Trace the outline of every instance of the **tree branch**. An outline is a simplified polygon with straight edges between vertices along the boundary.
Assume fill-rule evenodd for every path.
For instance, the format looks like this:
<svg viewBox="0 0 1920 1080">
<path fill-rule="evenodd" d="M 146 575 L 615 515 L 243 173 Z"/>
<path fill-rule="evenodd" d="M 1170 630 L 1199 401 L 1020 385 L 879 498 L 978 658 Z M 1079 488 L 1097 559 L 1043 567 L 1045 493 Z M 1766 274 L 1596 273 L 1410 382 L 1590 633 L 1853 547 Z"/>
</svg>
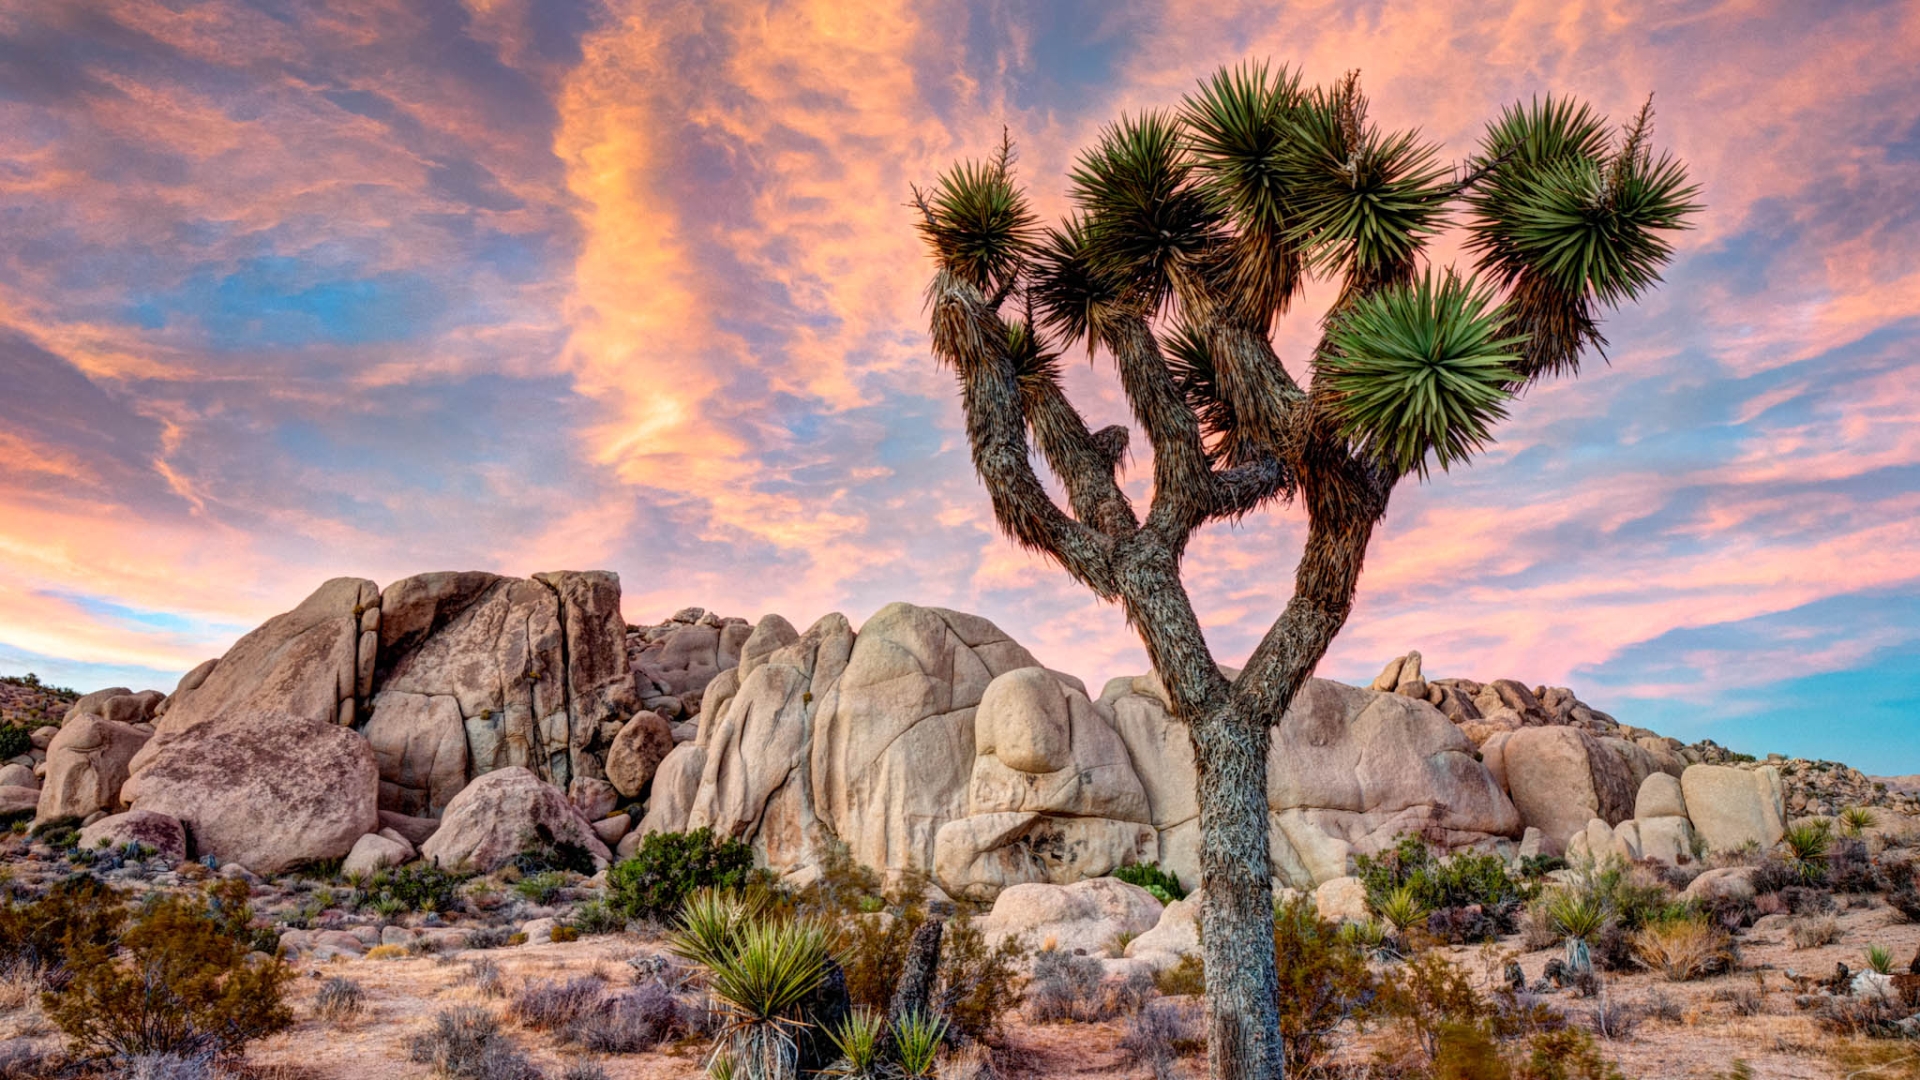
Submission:
<svg viewBox="0 0 1920 1080">
<path fill-rule="evenodd" d="M 1049 556 L 1103 598 L 1112 599 L 1118 594 L 1110 561 L 1112 539 L 1064 514 L 1048 495 L 1031 465 L 1019 378 L 1006 354 L 1004 324 L 987 308 L 979 289 L 942 269 L 931 286 L 932 336 L 935 355 L 953 364 L 960 377 L 974 467 L 989 491 L 997 522 L 1018 543 Z"/>
</svg>

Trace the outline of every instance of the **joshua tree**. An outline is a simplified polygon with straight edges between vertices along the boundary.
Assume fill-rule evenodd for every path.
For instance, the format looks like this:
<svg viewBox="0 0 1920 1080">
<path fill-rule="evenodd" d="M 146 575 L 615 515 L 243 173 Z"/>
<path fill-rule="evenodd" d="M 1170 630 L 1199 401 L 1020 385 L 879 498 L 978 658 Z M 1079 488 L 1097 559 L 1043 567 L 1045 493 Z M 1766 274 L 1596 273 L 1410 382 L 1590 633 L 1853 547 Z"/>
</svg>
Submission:
<svg viewBox="0 0 1920 1080">
<path fill-rule="evenodd" d="M 1070 176 L 1071 214 L 1042 231 L 1014 177 L 1010 142 L 984 161 L 960 163 L 915 197 L 920 230 L 938 265 L 930 289 L 932 351 L 960 380 L 972 456 L 1001 528 L 1125 611 L 1165 683 L 1173 715 L 1188 727 L 1198 766 L 1204 942 L 1213 1077 L 1280 1077 L 1265 791 L 1270 732 L 1348 617 L 1370 535 L 1400 479 L 1462 464 L 1487 442 L 1511 399 L 1539 377 L 1576 372 L 1583 351 L 1604 346 L 1596 318 L 1652 286 L 1672 250 L 1664 236 L 1696 210 L 1682 165 L 1649 149 L 1650 109 L 1615 133 L 1587 107 L 1557 97 L 1504 109 L 1463 167 L 1448 167 L 1416 132 L 1384 132 L 1370 122 L 1356 76 L 1311 89 L 1290 72 L 1252 65 L 1215 73 L 1173 110 L 1122 118 L 1080 156 Z M 1232 681 L 1215 664 L 1180 577 L 1183 552 L 1195 529 L 1276 503 L 1299 502 L 1309 522 L 1290 602 Z M 1143 519 L 1116 481 L 1129 441 L 1124 426 L 1091 431 L 1061 390 L 1059 355 L 1080 345 L 1109 356 L 1152 452 L 1153 491 Z M 1311 276 L 1341 283 L 1313 355 L 1292 372 L 1274 352 L 1270 331 Z M 1426 244 L 1460 218 L 1475 267 L 1466 274 L 1426 267 Z M 1031 462 L 1029 437 L 1067 496 L 1064 510 L 1049 496 Z"/>
</svg>

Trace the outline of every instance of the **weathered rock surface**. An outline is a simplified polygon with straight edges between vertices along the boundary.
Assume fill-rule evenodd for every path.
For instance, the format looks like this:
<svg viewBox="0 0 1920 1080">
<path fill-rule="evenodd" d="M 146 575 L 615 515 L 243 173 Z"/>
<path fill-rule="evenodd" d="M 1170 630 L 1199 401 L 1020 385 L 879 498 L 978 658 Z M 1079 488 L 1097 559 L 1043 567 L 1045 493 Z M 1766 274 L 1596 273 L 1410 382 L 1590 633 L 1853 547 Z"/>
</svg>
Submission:
<svg viewBox="0 0 1920 1080">
<path fill-rule="evenodd" d="M 244 864 L 257 873 L 278 871 L 299 864 L 345 857 L 359 837 L 378 828 L 379 773 L 371 747 L 360 734 L 327 720 L 284 714 L 257 714 L 228 711 L 185 727 L 161 732 L 141 750 L 146 759 L 121 789 L 131 808 L 166 814 L 184 823 L 197 853 Z"/>
<path fill-rule="evenodd" d="M 1529 727 L 1513 732 L 1500 746 L 1502 772 L 1521 821 L 1553 837 L 1569 837 L 1596 817 L 1610 825 L 1631 817 L 1638 783 L 1625 763 L 1592 735 L 1572 727 Z"/>
<path fill-rule="evenodd" d="M 369 875 L 385 867 L 401 865 L 414 857 L 415 851 L 411 844 L 396 834 L 369 833 L 357 839 L 342 865 L 342 873 L 350 875 L 360 874 Z"/>
<path fill-rule="evenodd" d="M 168 815 L 146 810 L 133 810 L 102 818 L 79 830 L 78 847 L 87 850 L 101 848 L 103 840 L 108 848 L 119 849 L 131 844 L 138 844 L 173 862 L 183 860 L 187 854 L 186 832 L 180 821 Z"/>
<path fill-rule="evenodd" d="M 1140 935 L 1154 928 L 1164 914 L 1162 904 L 1144 889 L 1105 876 L 1064 886 L 1041 883 L 1022 883 L 1002 891 L 988 914 L 978 921 L 983 935 L 991 942 L 1010 936 L 1022 936 L 1028 947 L 1104 956 L 1119 934 Z"/>
<path fill-rule="evenodd" d="M 652 711 L 641 711 L 633 716 L 622 728 L 611 744 L 605 764 L 606 777 L 622 795 L 628 798 L 637 798 L 645 793 L 660 763 L 675 746 L 673 731 L 665 718 Z"/>
<path fill-rule="evenodd" d="M 1768 768 L 1749 771 L 1726 766 L 1697 765 L 1687 768 L 1681 779 L 1685 804 L 1693 826 L 1705 840 L 1710 851 L 1729 851 L 1751 842 L 1764 849 L 1779 841 L 1784 833 L 1784 798 L 1778 771 Z"/>
<path fill-rule="evenodd" d="M 1199 923 L 1203 894 L 1194 893 L 1166 905 L 1154 927 L 1130 941 L 1123 954 L 1128 958 L 1144 961 L 1149 967 L 1157 970 L 1175 965 L 1184 957 L 1201 955 Z"/>
<path fill-rule="evenodd" d="M 524 850 L 537 844 L 574 844 L 588 851 L 598 865 L 605 866 L 611 854 L 565 795 L 524 767 L 511 766 L 485 774 L 473 781 L 451 801 L 442 816 L 440 828 L 421 845 L 420 854 L 425 860 L 447 869 L 463 867 L 483 873 L 498 869 Z"/>
<path fill-rule="evenodd" d="M 45 775 L 41 783 L 36 818 L 43 821 L 64 817 L 84 818 L 99 811 L 117 809 L 132 759 L 151 737 L 149 729 L 84 713 L 72 717 L 48 745 Z M 108 700 L 124 700 L 125 695 Z"/>
</svg>

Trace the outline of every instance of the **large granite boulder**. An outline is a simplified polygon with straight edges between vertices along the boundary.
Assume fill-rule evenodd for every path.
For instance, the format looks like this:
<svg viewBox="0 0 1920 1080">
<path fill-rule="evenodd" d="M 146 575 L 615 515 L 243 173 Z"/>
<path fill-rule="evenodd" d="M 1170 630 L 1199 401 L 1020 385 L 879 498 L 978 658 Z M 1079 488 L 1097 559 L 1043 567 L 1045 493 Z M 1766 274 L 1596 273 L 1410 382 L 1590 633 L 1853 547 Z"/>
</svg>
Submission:
<svg viewBox="0 0 1920 1080">
<path fill-rule="evenodd" d="M 84 713 L 70 718 L 47 747 L 46 768 L 36 812 L 37 820 L 46 821 L 64 817 L 85 818 L 97 812 L 117 809 L 133 758 L 152 736 L 150 728 L 100 718 L 97 714 Z M 110 699 L 114 701 L 125 700 L 125 696 Z"/>
<path fill-rule="evenodd" d="M 1528 727 L 1511 733 L 1499 746 L 1501 772 L 1523 825 L 1539 828 L 1547 836 L 1561 841 L 1586 828 L 1590 819 L 1601 818 L 1610 826 L 1631 817 L 1639 782 L 1628 765 L 1598 739 L 1579 729 L 1567 726 Z"/>
<path fill-rule="evenodd" d="M 122 798 L 135 809 L 164 814 L 183 822 L 198 854 L 243 864 L 259 874 L 346 856 L 359 836 L 378 829 L 379 774 L 372 749 L 362 736 L 329 720 L 286 714 L 228 712 L 156 735 L 140 752 L 145 758 L 122 787 Z"/>
<path fill-rule="evenodd" d="M 274 617 L 240 639 L 211 669 L 204 664 L 182 679 L 156 726 L 161 733 L 181 732 L 204 722 L 242 715 L 261 723 L 277 717 L 294 717 L 319 722 L 350 724 L 357 718 L 357 702 L 370 691 L 377 641 L 380 594 L 374 582 L 353 578 L 329 580 L 291 611 Z"/>
<path fill-rule="evenodd" d="M 419 853 L 425 860 L 447 869 L 462 868 L 484 873 L 499 869 L 523 851 L 540 846 L 574 845 L 587 851 L 597 865 L 606 866 L 612 855 L 565 794 L 524 767 L 510 766 L 477 777 L 450 802 L 442 816 L 440 828 L 421 844 Z"/>
<path fill-rule="evenodd" d="M 653 711 L 640 711 L 623 725 L 609 747 L 605 763 L 607 780 L 626 798 L 638 798 L 645 794 L 660 764 L 675 746 L 673 731 L 665 718 Z"/>
<path fill-rule="evenodd" d="M 467 734 L 458 699 L 451 695 L 427 695 L 385 690 L 373 699 L 372 717 L 363 731 L 376 756 L 381 776 L 380 807 L 411 816 L 438 816 L 467 782 L 469 762 Z"/>
<path fill-rule="evenodd" d="M 1778 770 L 1769 767 L 1747 770 L 1728 766 L 1694 765 L 1687 768 L 1681 778 L 1686 808 L 1691 822 L 1711 851 L 1731 851 L 1751 842 L 1764 850 L 1769 848 L 1784 836 L 1785 800 Z"/>
<path fill-rule="evenodd" d="M 165 694 L 154 689 L 135 693 L 121 686 L 84 695 L 69 707 L 62 720 L 62 727 L 80 717 L 87 716 L 129 725 L 149 723 L 153 721 L 161 704 L 166 698 Z"/>
</svg>

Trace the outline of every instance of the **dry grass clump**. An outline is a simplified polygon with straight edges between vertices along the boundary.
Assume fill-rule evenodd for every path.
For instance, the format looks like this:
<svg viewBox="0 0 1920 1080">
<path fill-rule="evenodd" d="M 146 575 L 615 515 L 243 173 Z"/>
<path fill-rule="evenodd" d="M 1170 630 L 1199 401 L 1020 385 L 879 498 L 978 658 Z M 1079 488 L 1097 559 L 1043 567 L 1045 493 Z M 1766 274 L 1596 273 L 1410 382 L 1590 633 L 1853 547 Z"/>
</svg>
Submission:
<svg viewBox="0 0 1920 1080">
<path fill-rule="evenodd" d="M 460 984 L 471 985 L 484 998 L 492 999 L 507 996 L 508 992 L 501 976 L 501 970 L 497 962 L 489 958 L 482 957 L 474 960 L 468 961 L 463 965 Z"/>
<path fill-rule="evenodd" d="M 1821 947 L 1839 940 L 1842 933 L 1836 918 L 1830 914 L 1794 918 L 1789 922 L 1788 935 L 1794 949 L 1801 950 Z"/>
<path fill-rule="evenodd" d="M 628 1054 L 649 1050 L 690 1028 L 677 999 L 659 983 L 648 983 L 605 1001 L 597 1008 L 580 1017 L 568 1030 L 568 1038 L 593 1053 Z"/>
<path fill-rule="evenodd" d="M 0 968 L 0 1012 L 15 1012 L 37 1001 L 43 985 L 42 969 L 30 961 L 21 958 Z"/>
<path fill-rule="evenodd" d="M 500 1032 L 497 1018 L 488 1010 L 471 1006 L 445 1009 L 436 1015 L 431 1029 L 414 1037 L 410 1050 L 411 1061 L 432 1066 L 436 1075 L 454 1080 L 543 1080 L 541 1072 L 526 1059 L 507 1037 Z"/>
<path fill-rule="evenodd" d="M 1735 1015 L 1744 1017 L 1757 1015 L 1764 1010 L 1764 996 L 1758 987 L 1740 986 L 1729 986 L 1716 989 L 1711 997 L 1712 1001 L 1727 1004 Z"/>
<path fill-rule="evenodd" d="M 327 1023 L 338 1024 L 351 1020 L 364 1012 L 365 992 L 359 984 L 340 976 L 335 976 L 326 980 L 317 991 L 314 1003 L 314 1011 L 317 1018 Z"/>
<path fill-rule="evenodd" d="M 1650 969 L 1660 972 L 1669 982 L 1690 981 L 1731 970 L 1736 958 L 1731 937 L 1725 930 L 1702 919 L 1676 919 L 1647 926 L 1634 934 L 1633 947 L 1636 958 Z"/>
<path fill-rule="evenodd" d="M 1131 1017 L 1119 1045 L 1130 1065 L 1150 1067 L 1156 1078 L 1173 1076 L 1177 1060 L 1205 1052 L 1205 1027 L 1203 1010 L 1199 1003 L 1147 1002 Z"/>
<path fill-rule="evenodd" d="M 1101 1015 L 1101 988 L 1105 974 L 1104 967 L 1098 958 L 1077 955 L 1054 949 L 1045 949 L 1035 955 L 1031 981 L 1027 987 L 1026 1008 L 1029 1019 L 1038 1023 L 1066 1021 L 1096 1021 L 1105 1018 Z"/>
<path fill-rule="evenodd" d="M 587 976 L 579 976 L 564 982 L 541 980 L 527 982 L 513 998 L 508 1007 L 509 1014 L 519 1023 L 535 1030 L 557 1030 L 569 1028 L 588 1014 L 601 1008 L 607 998 L 602 980 Z"/>
</svg>

